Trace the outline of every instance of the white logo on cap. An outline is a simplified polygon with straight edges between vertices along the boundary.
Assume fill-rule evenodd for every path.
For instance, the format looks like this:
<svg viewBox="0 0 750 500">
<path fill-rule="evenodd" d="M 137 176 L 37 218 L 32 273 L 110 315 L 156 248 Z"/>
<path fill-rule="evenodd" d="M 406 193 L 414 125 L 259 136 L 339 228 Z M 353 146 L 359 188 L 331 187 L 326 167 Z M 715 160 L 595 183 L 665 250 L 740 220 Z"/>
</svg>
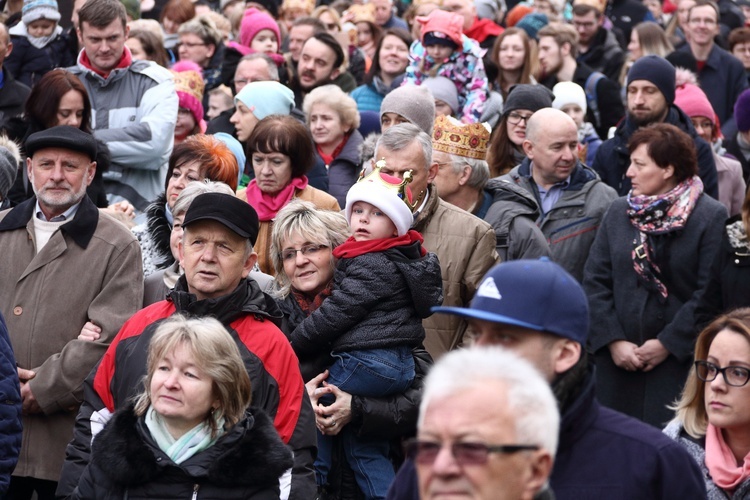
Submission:
<svg viewBox="0 0 750 500">
<path fill-rule="evenodd" d="M 477 292 L 477 296 L 491 298 L 501 300 L 502 297 L 495 283 L 494 279 L 490 277 L 483 281 L 479 288 Z"/>
</svg>

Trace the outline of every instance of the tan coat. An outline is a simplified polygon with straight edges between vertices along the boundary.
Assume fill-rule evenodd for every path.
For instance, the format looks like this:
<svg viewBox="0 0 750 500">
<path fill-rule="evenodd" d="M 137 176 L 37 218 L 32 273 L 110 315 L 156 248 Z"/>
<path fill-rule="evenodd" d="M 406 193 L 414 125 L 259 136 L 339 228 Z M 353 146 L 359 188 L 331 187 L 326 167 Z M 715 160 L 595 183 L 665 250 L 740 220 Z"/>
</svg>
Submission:
<svg viewBox="0 0 750 500">
<path fill-rule="evenodd" d="M 58 481 L 66 446 L 72 437 L 76 413 L 83 396 L 83 381 L 99 360 L 122 325 L 141 306 L 143 285 L 141 255 L 136 239 L 120 222 L 102 213 L 85 197 L 74 218 L 57 230 L 37 256 L 35 249 L 34 215 L 35 198 L 0 214 L 0 251 L 3 261 L 0 271 L 0 308 L 5 316 L 18 367 L 34 370 L 37 374 L 30 382 L 30 388 L 44 413 L 24 416 L 22 450 L 14 475 Z M 95 342 L 76 340 L 81 328 L 89 320 L 102 327 L 101 339 Z"/>
<path fill-rule="evenodd" d="M 473 215 L 440 199 L 434 186 L 430 184 L 430 194 L 425 208 L 420 212 L 413 228 L 422 233 L 426 250 L 437 254 L 442 272 L 444 301 L 442 306 L 464 307 L 468 306 L 481 279 L 488 270 L 499 261 L 496 246 L 495 232 L 489 224 Z M 443 354 L 461 345 L 466 328 L 466 322 L 457 316 L 441 314 L 436 314 L 422 321 L 426 332 L 425 347 L 432 357 L 436 359 Z"/>
<path fill-rule="evenodd" d="M 270 221 L 261 221 L 257 240 L 254 248 L 258 255 L 258 262 L 261 272 L 274 276 L 277 275 L 270 256 L 271 236 L 273 221 Z M 297 198 L 301 200 L 310 202 L 320 209 L 334 210 L 339 211 L 341 209 L 335 198 L 325 192 L 312 187 L 308 185 L 302 190 L 296 190 L 293 198 Z M 242 189 L 237 192 L 237 197 L 247 202 L 246 189 Z"/>
</svg>

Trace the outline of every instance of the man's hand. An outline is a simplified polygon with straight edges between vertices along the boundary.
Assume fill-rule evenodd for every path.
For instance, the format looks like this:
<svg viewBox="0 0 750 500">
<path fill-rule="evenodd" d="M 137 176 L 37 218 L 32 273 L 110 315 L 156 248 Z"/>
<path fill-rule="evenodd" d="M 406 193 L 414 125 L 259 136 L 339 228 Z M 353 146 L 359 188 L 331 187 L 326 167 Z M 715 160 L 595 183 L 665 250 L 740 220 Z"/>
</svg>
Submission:
<svg viewBox="0 0 750 500">
<path fill-rule="evenodd" d="M 27 415 L 42 413 L 41 408 L 37 402 L 30 388 L 29 381 L 35 377 L 35 372 L 25 369 L 17 368 L 20 384 L 22 403 L 22 414 Z"/>
</svg>

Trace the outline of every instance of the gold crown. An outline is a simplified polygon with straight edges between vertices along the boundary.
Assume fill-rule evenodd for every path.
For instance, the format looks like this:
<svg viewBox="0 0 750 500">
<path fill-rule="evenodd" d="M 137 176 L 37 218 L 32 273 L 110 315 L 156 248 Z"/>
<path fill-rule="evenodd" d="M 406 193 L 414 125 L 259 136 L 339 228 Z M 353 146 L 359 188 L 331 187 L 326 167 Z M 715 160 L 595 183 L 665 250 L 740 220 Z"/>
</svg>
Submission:
<svg viewBox="0 0 750 500">
<path fill-rule="evenodd" d="M 434 150 L 469 158 L 485 160 L 490 136 L 489 125 L 477 123 L 471 124 L 463 124 L 450 117 L 440 116 L 435 121 L 432 142 Z"/>
<path fill-rule="evenodd" d="M 394 192 L 409 208 L 413 212 L 418 206 L 419 200 L 410 200 L 408 185 L 413 179 L 412 170 L 409 170 L 404 173 L 403 177 L 399 183 L 392 182 L 382 177 L 389 174 L 381 174 L 381 169 L 387 165 L 384 157 L 377 161 L 369 174 L 365 175 L 366 169 L 361 170 L 358 182 L 375 182 Z M 389 175 L 395 182 L 399 179 Z"/>
</svg>

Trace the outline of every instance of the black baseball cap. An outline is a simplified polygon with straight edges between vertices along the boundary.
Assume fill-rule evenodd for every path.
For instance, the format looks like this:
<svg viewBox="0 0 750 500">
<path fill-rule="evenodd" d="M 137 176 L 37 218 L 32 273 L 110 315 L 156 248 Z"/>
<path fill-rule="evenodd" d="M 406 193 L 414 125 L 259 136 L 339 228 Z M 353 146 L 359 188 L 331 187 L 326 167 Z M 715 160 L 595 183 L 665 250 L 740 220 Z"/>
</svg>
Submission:
<svg viewBox="0 0 750 500">
<path fill-rule="evenodd" d="M 182 226 L 186 227 L 197 221 L 206 220 L 213 220 L 221 223 L 240 236 L 249 239 L 255 246 L 259 230 L 259 218 L 252 206 L 234 196 L 223 193 L 204 193 L 194 199 L 184 217 Z"/>
</svg>

